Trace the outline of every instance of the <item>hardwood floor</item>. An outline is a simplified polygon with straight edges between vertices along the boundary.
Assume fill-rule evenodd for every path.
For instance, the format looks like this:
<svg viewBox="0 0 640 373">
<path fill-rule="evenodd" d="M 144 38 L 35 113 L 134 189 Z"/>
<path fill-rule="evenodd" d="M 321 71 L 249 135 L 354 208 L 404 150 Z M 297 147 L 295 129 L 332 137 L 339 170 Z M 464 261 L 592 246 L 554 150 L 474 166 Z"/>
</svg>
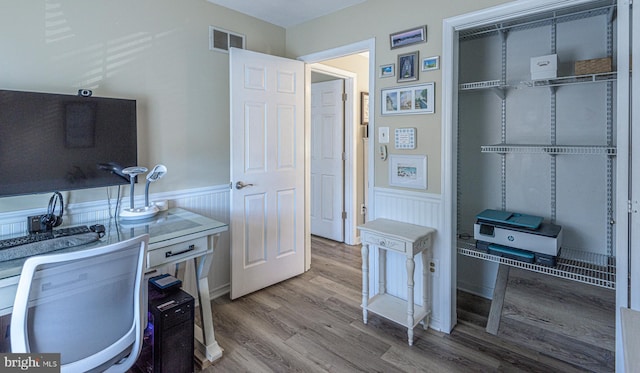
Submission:
<svg viewBox="0 0 640 373">
<path fill-rule="evenodd" d="M 406 342 L 406 329 L 371 313 L 368 325 L 362 324 L 361 299 L 361 262 L 359 246 L 349 246 L 313 236 L 311 270 L 300 276 L 233 301 L 224 296 L 213 301 L 213 314 L 217 341 L 224 350 L 223 358 L 203 372 L 511 372 L 608 372 L 614 370 L 614 295 L 611 291 L 511 270 L 498 336 L 484 332 L 490 303 L 485 299 L 462 292 L 458 294 L 458 324 L 450 334 L 416 328 L 414 347 L 409 347 Z"/>
</svg>

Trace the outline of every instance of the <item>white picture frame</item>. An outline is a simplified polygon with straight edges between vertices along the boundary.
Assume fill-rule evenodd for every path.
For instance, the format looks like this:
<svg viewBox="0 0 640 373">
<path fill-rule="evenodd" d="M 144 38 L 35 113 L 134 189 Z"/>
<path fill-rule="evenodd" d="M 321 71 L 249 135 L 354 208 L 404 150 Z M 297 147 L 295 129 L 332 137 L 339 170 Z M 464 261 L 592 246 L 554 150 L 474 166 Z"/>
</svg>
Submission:
<svg viewBox="0 0 640 373">
<path fill-rule="evenodd" d="M 422 59 L 421 64 L 421 71 L 426 71 L 437 70 L 440 68 L 439 63 L 439 56 L 431 56 L 433 57 L 429 57 Z"/>
<path fill-rule="evenodd" d="M 381 89 L 381 114 L 384 115 L 423 114 L 433 114 L 435 111 L 435 83 L 431 82 L 426 84 L 411 86 L 404 86 L 385 89 Z"/>
<path fill-rule="evenodd" d="M 389 185 L 392 186 L 416 189 L 427 190 L 427 155 L 409 155 L 389 154 Z"/>
</svg>

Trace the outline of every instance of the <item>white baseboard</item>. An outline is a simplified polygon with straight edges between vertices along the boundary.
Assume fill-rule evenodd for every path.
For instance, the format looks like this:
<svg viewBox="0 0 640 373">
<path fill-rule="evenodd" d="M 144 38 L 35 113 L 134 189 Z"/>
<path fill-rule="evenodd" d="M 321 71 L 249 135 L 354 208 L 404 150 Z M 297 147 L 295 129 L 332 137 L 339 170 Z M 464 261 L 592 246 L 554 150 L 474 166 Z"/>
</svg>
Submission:
<svg viewBox="0 0 640 373">
<path fill-rule="evenodd" d="M 215 299 L 225 295 L 230 294 L 230 283 L 229 283 L 222 285 L 210 290 L 210 299 Z"/>
</svg>

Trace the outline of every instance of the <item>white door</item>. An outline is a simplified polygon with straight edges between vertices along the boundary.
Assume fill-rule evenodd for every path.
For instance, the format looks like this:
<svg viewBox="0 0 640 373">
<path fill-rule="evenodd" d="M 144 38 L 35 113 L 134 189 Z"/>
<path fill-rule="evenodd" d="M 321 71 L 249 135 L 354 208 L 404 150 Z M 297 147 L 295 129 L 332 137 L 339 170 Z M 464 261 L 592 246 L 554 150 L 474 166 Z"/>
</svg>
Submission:
<svg viewBox="0 0 640 373">
<path fill-rule="evenodd" d="M 343 217 L 344 205 L 344 162 L 343 158 L 344 148 L 344 83 L 342 79 L 316 83 L 311 84 L 311 206 L 310 210 L 311 228 L 311 234 L 320 236 L 340 242 L 344 242 L 344 221 Z"/>
<path fill-rule="evenodd" d="M 303 273 L 305 268 L 304 191 L 304 63 L 296 61 L 239 49 L 230 49 L 230 114 L 231 163 L 230 170 L 232 183 L 231 194 L 231 299 L 236 298 Z"/>
</svg>

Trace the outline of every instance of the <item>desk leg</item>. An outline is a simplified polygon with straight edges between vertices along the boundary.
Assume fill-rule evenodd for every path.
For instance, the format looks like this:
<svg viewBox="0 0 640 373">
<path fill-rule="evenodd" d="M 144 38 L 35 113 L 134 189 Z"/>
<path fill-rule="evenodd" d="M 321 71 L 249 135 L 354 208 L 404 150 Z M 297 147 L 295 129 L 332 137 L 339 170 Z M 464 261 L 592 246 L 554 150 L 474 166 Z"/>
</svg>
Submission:
<svg viewBox="0 0 640 373">
<path fill-rule="evenodd" d="M 366 244 L 362 244 L 361 252 L 362 260 L 362 297 L 363 319 L 363 323 L 367 325 L 368 319 L 368 310 L 367 312 L 368 302 L 369 276 L 368 261 L 369 263 L 368 253 L 369 249 L 369 245 L 365 243 Z"/>
<path fill-rule="evenodd" d="M 408 342 L 409 346 L 413 346 L 413 342 L 414 308 L 414 282 L 413 278 L 415 270 L 415 265 L 414 258 L 411 256 L 407 258 L 406 264 L 407 274 L 407 315 L 408 337 Z"/>
<path fill-rule="evenodd" d="M 210 299 L 209 295 L 208 274 L 213 258 L 213 253 L 203 257 L 194 259 L 196 268 L 197 281 L 196 282 L 198 294 L 198 301 L 202 323 L 202 330 L 195 325 L 196 347 L 204 356 L 209 362 L 213 362 L 222 357 L 222 350 L 215 339 Z M 215 248 L 218 236 L 209 239 L 213 241 L 209 243 Z"/>
</svg>

